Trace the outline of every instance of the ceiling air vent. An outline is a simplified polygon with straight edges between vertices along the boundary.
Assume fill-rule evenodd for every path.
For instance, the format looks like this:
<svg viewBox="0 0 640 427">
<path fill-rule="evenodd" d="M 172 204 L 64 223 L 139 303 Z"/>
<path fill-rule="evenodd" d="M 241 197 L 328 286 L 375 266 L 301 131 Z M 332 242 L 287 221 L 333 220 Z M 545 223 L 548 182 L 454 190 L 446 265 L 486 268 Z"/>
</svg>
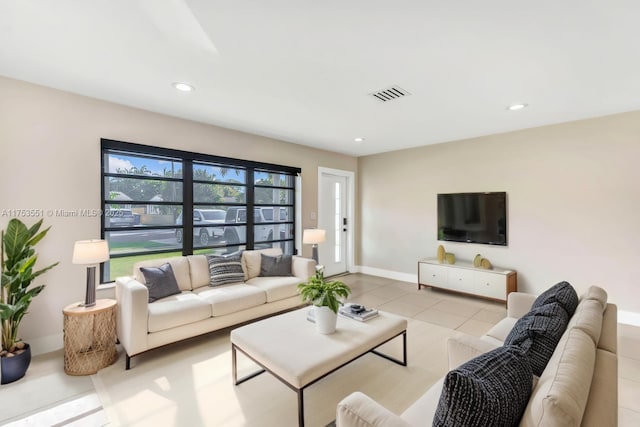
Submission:
<svg viewBox="0 0 640 427">
<path fill-rule="evenodd" d="M 392 86 L 388 88 L 369 94 L 380 101 L 385 102 L 401 98 L 408 95 L 411 95 L 411 93 L 397 86 Z"/>
</svg>

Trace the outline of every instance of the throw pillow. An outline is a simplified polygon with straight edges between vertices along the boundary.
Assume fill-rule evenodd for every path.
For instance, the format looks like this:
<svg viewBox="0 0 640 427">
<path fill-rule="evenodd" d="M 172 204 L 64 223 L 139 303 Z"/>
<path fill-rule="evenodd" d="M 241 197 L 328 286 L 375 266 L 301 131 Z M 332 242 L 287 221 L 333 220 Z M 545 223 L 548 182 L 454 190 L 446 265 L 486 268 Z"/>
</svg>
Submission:
<svg viewBox="0 0 640 427">
<path fill-rule="evenodd" d="M 433 420 L 433 426 L 440 426 L 454 427 L 517 426 L 527 405 L 531 393 L 533 378 L 531 369 L 527 358 L 519 348 L 514 346 L 504 346 L 483 354 L 450 371 L 445 377 L 439 402 Z"/>
<path fill-rule="evenodd" d="M 558 303 L 554 302 L 534 309 L 518 320 L 505 339 L 504 345 L 512 345 L 519 346 L 524 352 L 529 359 L 534 375 L 540 376 L 544 370 L 567 326 L 569 321 L 568 315 L 564 308 Z"/>
<path fill-rule="evenodd" d="M 229 256 L 224 256 L 208 255 L 207 257 L 209 266 L 210 278 L 210 286 L 218 286 L 233 283 L 244 282 L 245 276 L 241 262 L 241 254 L 236 253 Z"/>
<path fill-rule="evenodd" d="M 567 312 L 569 317 L 573 316 L 579 302 L 578 296 L 574 288 L 567 281 L 562 281 L 548 289 L 538 296 L 532 305 L 532 309 L 536 308 L 555 302 L 559 303 Z"/>
<path fill-rule="evenodd" d="M 148 302 L 151 303 L 159 299 L 172 295 L 181 293 L 174 274 L 171 264 L 166 263 L 159 267 L 140 267 L 140 270 L 145 279 L 145 284 L 149 292 Z"/>
<path fill-rule="evenodd" d="M 292 269 L 292 256 L 288 255 L 272 256 L 261 254 L 261 264 L 259 276 L 262 277 L 287 276 L 292 276 L 291 267 Z"/>
</svg>

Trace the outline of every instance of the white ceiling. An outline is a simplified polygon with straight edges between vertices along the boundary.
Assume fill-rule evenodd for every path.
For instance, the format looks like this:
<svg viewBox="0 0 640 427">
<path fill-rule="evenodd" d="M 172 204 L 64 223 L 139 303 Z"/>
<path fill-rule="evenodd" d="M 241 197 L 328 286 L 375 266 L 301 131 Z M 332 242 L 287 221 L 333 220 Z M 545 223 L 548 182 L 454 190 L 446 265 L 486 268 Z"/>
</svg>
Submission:
<svg viewBox="0 0 640 427">
<path fill-rule="evenodd" d="M 157 112 L 358 156 L 640 109 L 640 3 L 636 0 L 487 0 L 483 1 L 395 0 L 0 0 L 0 75 Z M 412 95 L 384 103 L 368 95 L 395 84 Z M 170 84 L 177 81 L 189 82 L 197 89 L 192 93 L 179 93 Z M 516 112 L 506 110 L 507 104 L 526 102 L 530 107 Z M 365 137 L 365 142 L 354 142 L 354 137 Z"/>
</svg>

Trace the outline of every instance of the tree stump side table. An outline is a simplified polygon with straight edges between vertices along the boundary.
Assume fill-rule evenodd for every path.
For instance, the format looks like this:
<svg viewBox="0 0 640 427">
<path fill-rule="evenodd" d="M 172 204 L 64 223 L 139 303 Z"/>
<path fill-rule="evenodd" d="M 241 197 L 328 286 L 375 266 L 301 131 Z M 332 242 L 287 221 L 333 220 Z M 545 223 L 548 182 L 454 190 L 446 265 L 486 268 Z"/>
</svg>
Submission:
<svg viewBox="0 0 640 427">
<path fill-rule="evenodd" d="M 116 301 L 111 299 L 99 299 L 93 307 L 84 307 L 81 302 L 69 305 L 63 309 L 64 319 L 64 371 L 70 375 L 86 375 L 95 374 L 100 369 L 110 365 L 115 361 L 117 353 L 116 348 Z"/>
</svg>

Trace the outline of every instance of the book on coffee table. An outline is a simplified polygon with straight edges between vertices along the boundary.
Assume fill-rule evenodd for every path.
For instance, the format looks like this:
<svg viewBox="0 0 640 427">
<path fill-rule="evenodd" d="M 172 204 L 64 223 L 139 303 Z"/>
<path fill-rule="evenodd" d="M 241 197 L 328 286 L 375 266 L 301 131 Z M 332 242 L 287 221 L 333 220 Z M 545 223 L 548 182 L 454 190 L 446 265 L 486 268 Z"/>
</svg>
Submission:
<svg viewBox="0 0 640 427">
<path fill-rule="evenodd" d="M 339 309 L 339 315 L 352 319 L 360 321 L 366 321 L 379 315 L 377 309 L 366 308 L 362 311 L 357 312 L 352 309 L 352 303 L 347 303 Z"/>
</svg>

